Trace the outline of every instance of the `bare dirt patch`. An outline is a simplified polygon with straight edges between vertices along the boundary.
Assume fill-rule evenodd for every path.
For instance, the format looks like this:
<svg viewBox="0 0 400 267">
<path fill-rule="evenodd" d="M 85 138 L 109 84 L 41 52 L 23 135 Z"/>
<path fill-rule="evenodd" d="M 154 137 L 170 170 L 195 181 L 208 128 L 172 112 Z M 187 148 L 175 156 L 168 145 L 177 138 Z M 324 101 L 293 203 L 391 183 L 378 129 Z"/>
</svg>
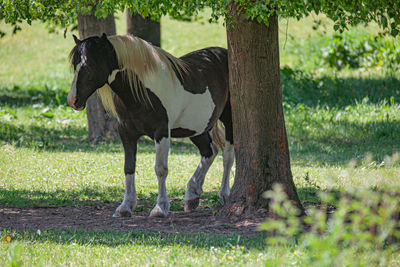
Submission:
<svg viewBox="0 0 400 267">
<path fill-rule="evenodd" d="M 91 230 L 89 231 L 105 230 L 126 231 L 143 230 L 153 232 L 176 233 L 203 233 L 226 234 L 236 233 L 248 236 L 259 234 L 257 227 L 265 220 L 265 216 L 258 216 L 248 219 L 222 218 L 214 216 L 212 210 L 201 210 L 188 213 L 181 211 L 171 211 L 167 218 L 158 218 L 148 217 L 149 212 L 134 212 L 134 216 L 127 218 L 113 218 L 112 215 L 119 203 L 107 204 L 96 205 L 47 207 L 20 208 L 0 206 L 0 229 L 31 230 L 68 229 Z"/>
</svg>

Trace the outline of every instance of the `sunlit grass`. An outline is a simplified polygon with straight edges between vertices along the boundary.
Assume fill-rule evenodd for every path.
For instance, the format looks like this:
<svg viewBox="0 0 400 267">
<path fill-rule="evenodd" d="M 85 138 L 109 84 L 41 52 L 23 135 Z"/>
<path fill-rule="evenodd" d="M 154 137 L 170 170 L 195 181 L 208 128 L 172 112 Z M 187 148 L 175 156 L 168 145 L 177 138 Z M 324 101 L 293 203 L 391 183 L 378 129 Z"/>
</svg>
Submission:
<svg viewBox="0 0 400 267">
<path fill-rule="evenodd" d="M 16 232 L 6 232 L 13 237 L 12 243 L 0 242 L 0 264 L 5 264 L 12 254 L 17 261 L 21 261 L 26 265 L 86 265 L 94 266 L 103 265 L 168 265 L 195 265 L 200 266 L 221 265 L 260 265 L 271 256 L 261 252 L 265 245 L 264 240 L 266 236 L 262 235 L 252 238 L 240 237 L 236 235 L 224 236 L 219 236 L 203 234 L 189 235 L 159 234 L 150 234 L 142 232 L 118 233 L 110 231 L 93 232 L 75 231 L 66 230 L 62 231 L 44 231 L 40 232 L 30 231 L 22 233 Z M 30 242 L 35 246 L 25 246 Z"/>
</svg>

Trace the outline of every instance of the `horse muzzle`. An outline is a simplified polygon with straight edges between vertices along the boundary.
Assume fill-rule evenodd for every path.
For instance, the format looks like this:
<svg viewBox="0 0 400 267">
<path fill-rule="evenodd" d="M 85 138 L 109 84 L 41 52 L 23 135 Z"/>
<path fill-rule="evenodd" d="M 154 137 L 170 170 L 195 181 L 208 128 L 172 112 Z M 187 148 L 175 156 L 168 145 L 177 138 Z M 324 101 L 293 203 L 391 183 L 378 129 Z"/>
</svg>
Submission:
<svg viewBox="0 0 400 267">
<path fill-rule="evenodd" d="M 76 110 L 80 111 L 84 109 L 84 106 L 78 107 L 76 105 L 76 97 L 72 97 L 68 96 L 68 102 L 71 107 Z"/>
</svg>

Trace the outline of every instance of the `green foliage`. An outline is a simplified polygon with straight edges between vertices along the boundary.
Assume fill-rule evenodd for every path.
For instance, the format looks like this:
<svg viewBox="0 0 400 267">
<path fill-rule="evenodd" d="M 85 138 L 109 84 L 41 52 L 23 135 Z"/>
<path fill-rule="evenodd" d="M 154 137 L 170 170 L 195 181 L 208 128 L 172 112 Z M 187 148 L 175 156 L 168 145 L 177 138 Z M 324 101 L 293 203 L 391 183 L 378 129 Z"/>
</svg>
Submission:
<svg viewBox="0 0 400 267">
<path fill-rule="evenodd" d="M 398 219 L 400 208 L 400 202 L 397 194 L 378 191 L 354 189 L 347 189 L 347 193 L 342 192 L 340 196 L 336 201 L 338 204 L 333 212 L 328 203 L 332 203 L 333 199 L 337 198 L 337 194 L 324 193 L 320 194 L 322 202 L 321 206 L 309 209 L 307 217 L 303 218 L 298 217 L 298 211 L 288 199 L 280 186 L 276 185 L 273 191 L 269 191 L 265 195 L 270 201 L 270 211 L 271 217 L 260 227 L 269 233 L 267 243 L 271 246 L 295 246 L 299 254 L 298 259 L 303 266 L 332 266 L 383 265 L 387 265 L 394 253 L 399 253 L 400 223 Z M 360 255 L 368 253 L 368 259 L 353 256 Z"/>
<path fill-rule="evenodd" d="M 66 0 L 61 1 L 53 0 L 43 0 L 39 1 L 29 0 L 3 0 L 0 11 L 0 21 L 4 20 L 4 22 L 13 25 L 13 34 L 22 29 L 19 25 L 23 22 L 32 23 L 32 21 L 39 20 L 48 23 L 51 31 L 54 31 L 53 27 L 55 26 L 65 28 L 65 32 L 68 27 L 75 28 L 76 24 L 77 15 L 81 13 L 86 14 L 91 12 L 94 7 L 95 9 L 95 13 L 99 18 L 104 17 L 114 12 L 118 5 L 116 2 L 114 7 L 110 10 L 110 6 L 102 1 L 90 0 L 89 1 L 79 0 L 70 1 Z M 0 32 L 3 37 L 5 32 Z"/>
<path fill-rule="evenodd" d="M 360 39 L 353 38 L 354 36 L 347 34 L 339 35 L 337 34 L 333 36 L 329 46 L 322 49 L 322 56 L 323 62 L 334 68 L 341 69 L 346 67 L 353 68 L 380 68 L 384 66 L 387 71 L 395 72 L 400 69 L 400 40 L 390 40 L 386 39 L 381 36 L 370 36 Z"/>
<path fill-rule="evenodd" d="M 342 31 L 350 25 L 353 26 L 359 23 L 369 22 L 373 21 L 377 23 L 385 30 L 389 31 L 394 37 L 399 33 L 400 25 L 400 18 L 399 14 L 400 10 L 400 2 L 396 0 L 389 0 L 371 1 L 367 0 L 359 1 L 354 0 L 350 1 L 342 0 L 344 1 L 331 1 L 327 0 L 325 1 L 312 1 L 308 7 L 310 9 L 317 13 L 324 13 L 335 22 L 334 29 Z"/>
<path fill-rule="evenodd" d="M 361 23 L 376 22 L 385 30 L 395 36 L 399 33 L 400 27 L 400 3 L 396 0 L 386 0 L 374 1 L 364 0 L 360 2 L 355 0 L 351 1 L 344 0 L 338 1 L 321 0 L 317 1 L 294 0 L 283 0 L 277 1 L 273 0 L 263 1 L 234 0 L 237 10 L 245 13 L 246 18 L 262 22 L 268 25 L 268 18 L 276 12 L 280 17 L 291 17 L 299 19 L 310 14 L 312 12 L 325 14 L 335 22 L 334 29 L 342 31 L 350 25 L 355 25 Z M 221 17 L 230 18 L 230 11 L 227 7 L 231 1 L 227 0 L 208 0 L 186 1 L 182 0 L 176 1 L 160 1 L 156 0 L 142 1 L 137 0 L 133 1 L 126 1 L 104 0 L 104 4 L 110 7 L 114 6 L 118 3 L 123 4 L 118 7 L 128 6 L 133 8 L 137 12 L 157 19 L 164 15 L 170 14 L 174 16 L 181 15 L 191 16 L 197 13 L 205 7 L 212 8 L 211 20 L 215 20 Z"/>
<path fill-rule="evenodd" d="M 216 20 L 220 17 L 229 18 L 231 13 L 227 7 L 231 0 L 200 0 L 192 1 L 182 0 L 170 1 L 150 0 L 146 1 L 136 0 L 129 0 L 77 1 L 62 1 L 46 0 L 38 1 L 28 0 L 22 1 L 4 0 L 0 12 L 0 19 L 15 25 L 17 31 L 19 22 L 26 21 L 30 24 L 32 20 L 50 21 L 65 27 L 71 25 L 79 12 L 86 13 L 91 10 L 91 6 L 95 6 L 95 14 L 99 17 L 129 8 L 134 12 L 157 19 L 167 15 L 180 18 L 188 18 L 196 15 L 206 7 L 211 8 L 210 20 Z M 400 32 L 400 3 L 396 0 L 387 0 L 371 1 L 367 0 L 359 1 L 354 0 L 350 1 L 344 0 L 337 1 L 323 0 L 316 1 L 296 0 L 274 0 L 260 1 L 234 0 L 237 10 L 245 13 L 246 18 L 256 20 L 260 23 L 262 22 L 268 25 L 268 18 L 275 13 L 282 17 L 293 17 L 299 19 L 308 15 L 312 12 L 325 14 L 335 22 L 334 29 L 342 31 L 349 26 L 373 21 L 377 23 L 386 31 L 395 36 Z"/>
</svg>

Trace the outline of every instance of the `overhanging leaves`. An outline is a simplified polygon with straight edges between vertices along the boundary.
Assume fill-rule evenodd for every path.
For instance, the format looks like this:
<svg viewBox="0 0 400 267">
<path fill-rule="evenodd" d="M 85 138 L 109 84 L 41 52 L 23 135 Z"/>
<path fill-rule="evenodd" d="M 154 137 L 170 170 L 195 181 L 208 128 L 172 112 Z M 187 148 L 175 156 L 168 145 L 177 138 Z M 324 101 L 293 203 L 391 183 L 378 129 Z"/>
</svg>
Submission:
<svg viewBox="0 0 400 267">
<path fill-rule="evenodd" d="M 230 0 L 177 0 L 173 1 L 165 0 L 108 0 L 100 1 L 66 0 L 62 1 L 50 0 L 2 0 L 0 12 L 0 19 L 15 26 L 24 21 L 30 24 L 34 20 L 39 20 L 56 24 L 62 27 L 73 25 L 79 12 L 86 13 L 95 5 L 97 17 L 104 17 L 109 14 L 129 8 L 134 12 L 153 19 L 158 20 L 163 16 L 168 15 L 179 18 L 186 18 L 194 16 L 206 7 L 211 9 L 210 21 L 214 21 L 221 17 L 230 18 L 226 7 Z M 247 18 L 268 24 L 268 17 L 276 12 L 280 17 L 290 17 L 298 19 L 313 12 L 317 14 L 324 13 L 335 22 L 335 30 L 343 31 L 349 25 L 373 22 L 378 23 L 384 31 L 393 35 L 398 35 L 400 31 L 400 0 L 378 0 L 374 1 L 366 0 L 268 0 L 262 1 L 234 0 L 240 11 L 245 13 Z"/>
</svg>

